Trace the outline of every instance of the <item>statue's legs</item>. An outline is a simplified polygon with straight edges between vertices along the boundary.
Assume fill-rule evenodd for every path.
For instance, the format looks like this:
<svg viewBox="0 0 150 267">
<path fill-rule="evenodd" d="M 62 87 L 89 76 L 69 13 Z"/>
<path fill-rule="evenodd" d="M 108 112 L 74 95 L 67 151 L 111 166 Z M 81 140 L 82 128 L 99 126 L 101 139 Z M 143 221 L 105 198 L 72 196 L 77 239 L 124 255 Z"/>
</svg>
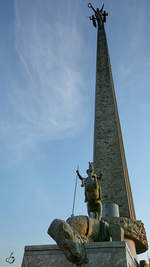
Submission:
<svg viewBox="0 0 150 267">
<path fill-rule="evenodd" d="M 101 220 L 102 216 L 102 202 L 100 201 L 95 202 L 97 203 L 93 202 L 95 203 L 88 202 L 87 205 L 88 213 L 89 217 L 94 218 L 98 220 Z"/>
</svg>

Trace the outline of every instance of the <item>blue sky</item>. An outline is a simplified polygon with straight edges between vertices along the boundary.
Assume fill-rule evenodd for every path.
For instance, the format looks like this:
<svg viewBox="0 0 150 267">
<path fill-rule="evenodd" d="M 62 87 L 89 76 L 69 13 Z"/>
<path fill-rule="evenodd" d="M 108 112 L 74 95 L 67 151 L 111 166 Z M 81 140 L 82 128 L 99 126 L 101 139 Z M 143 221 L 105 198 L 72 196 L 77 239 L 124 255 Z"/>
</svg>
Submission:
<svg viewBox="0 0 150 267">
<path fill-rule="evenodd" d="M 55 218 L 65 219 L 71 215 L 75 177 L 75 171 L 78 164 L 83 176 L 88 166 L 88 161 L 92 161 L 93 147 L 94 103 L 96 52 L 96 31 L 86 16 L 90 15 L 92 11 L 87 8 L 88 0 L 67 0 L 63 1 L 37 0 L 0 0 L 0 128 L 0 194 L 1 198 L 0 207 L 1 213 L 0 226 L 0 266 L 7 266 L 5 259 L 11 251 L 15 251 L 16 261 L 12 266 L 17 267 L 21 265 L 24 246 L 36 244 L 48 244 L 53 242 L 46 233 L 51 221 Z M 149 0 L 138 0 L 114 1 L 104 0 L 106 9 L 112 13 L 109 17 L 106 26 L 106 30 L 117 99 L 125 148 L 137 219 L 141 219 L 144 223 L 147 231 L 148 241 L 150 237 L 149 224 L 150 219 L 149 210 L 150 196 L 149 192 L 150 184 L 150 145 L 149 138 L 150 126 L 149 122 L 150 112 L 150 92 L 149 88 L 150 80 L 150 52 L 149 45 L 150 41 L 149 26 L 150 4 Z M 75 214 L 86 214 L 83 191 L 78 182 Z M 103 3 L 97 0 L 92 2 L 96 7 Z"/>
</svg>

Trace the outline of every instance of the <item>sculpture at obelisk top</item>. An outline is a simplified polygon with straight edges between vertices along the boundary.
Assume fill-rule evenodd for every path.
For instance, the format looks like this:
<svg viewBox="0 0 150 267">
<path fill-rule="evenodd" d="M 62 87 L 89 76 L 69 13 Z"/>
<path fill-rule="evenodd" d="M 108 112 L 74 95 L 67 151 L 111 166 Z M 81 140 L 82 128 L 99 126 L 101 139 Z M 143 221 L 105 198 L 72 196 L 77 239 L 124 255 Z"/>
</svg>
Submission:
<svg viewBox="0 0 150 267">
<path fill-rule="evenodd" d="M 104 7 L 104 4 L 103 4 L 101 9 L 97 8 L 96 10 L 91 3 L 88 3 L 88 7 L 92 9 L 93 10 L 95 15 L 90 16 L 89 19 L 92 20 L 94 28 L 95 26 L 96 28 L 96 24 L 97 22 L 99 26 L 99 23 L 104 23 L 106 22 L 106 18 L 108 15 L 108 14 L 104 9 L 103 11 Z"/>
</svg>

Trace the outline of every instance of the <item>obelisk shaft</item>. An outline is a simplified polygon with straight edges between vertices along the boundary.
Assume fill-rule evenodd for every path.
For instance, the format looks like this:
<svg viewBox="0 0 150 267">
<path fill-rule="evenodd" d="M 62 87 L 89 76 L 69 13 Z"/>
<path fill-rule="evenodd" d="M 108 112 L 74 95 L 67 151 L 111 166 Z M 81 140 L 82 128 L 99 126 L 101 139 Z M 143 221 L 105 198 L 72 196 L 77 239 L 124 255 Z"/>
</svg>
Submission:
<svg viewBox="0 0 150 267">
<path fill-rule="evenodd" d="M 111 202 L 115 203 L 119 205 L 120 212 L 120 216 L 135 219 L 135 213 L 130 184 L 128 174 L 123 143 L 118 112 L 114 88 L 109 55 L 105 31 L 103 22 L 98 25 L 97 52 L 96 82 L 95 109 L 95 116 L 94 139 L 94 161 L 95 171 L 98 175 L 101 171 L 104 177 L 102 182 L 103 202 Z"/>
</svg>

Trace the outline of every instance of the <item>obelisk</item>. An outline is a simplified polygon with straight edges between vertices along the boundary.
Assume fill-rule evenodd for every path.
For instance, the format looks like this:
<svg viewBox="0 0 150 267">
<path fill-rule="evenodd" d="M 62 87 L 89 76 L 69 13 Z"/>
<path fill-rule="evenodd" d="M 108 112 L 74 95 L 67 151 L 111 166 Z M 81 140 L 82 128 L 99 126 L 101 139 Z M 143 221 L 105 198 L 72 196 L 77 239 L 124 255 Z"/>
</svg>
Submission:
<svg viewBox="0 0 150 267">
<path fill-rule="evenodd" d="M 98 19 L 97 26 L 98 26 L 97 49 L 96 83 L 95 104 L 95 116 L 94 139 L 94 160 L 95 172 L 98 173 L 102 172 L 104 177 L 102 182 L 103 202 L 108 202 L 115 203 L 119 205 L 120 216 L 130 218 L 136 220 L 130 184 L 123 143 L 119 118 L 115 94 L 108 48 L 107 43 L 106 35 L 104 27 L 104 22 L 102 19 Z"/>
<path fill-rule="evenodd" d="M 136 257 L 136 255 L 144 252 L 147 250 L 148 246 L 145 229 L 143 223 L 136 219 L 132 195 L 128 173 L 123 142 L 119 117 L 115 93 L 113 80 L 110 61 L 106 35 L 104 25 L 108 13 L 103 10 L 104 4 L 101 9 L 95 9 L 90 2 L 87 6 L 92 9 L 94 13 L 90 18 L 95 28 L 97 25 L 97 54 L 96 77 L 95 107 L 94 141 L 94 160 L 93 158 L 95 172 L 98 176 L 101 172 L 103 175 L 103 179 L 101 184 L 102 190 L 102 196 L 103 206 L 107 205 L 108 207 L 113 205 L 119 207 L 119 214 L 117 216 L 108 212 L 107 215 L 103 215 L 103 219 L 107 221 L 109 224 L 118 225 L 124 229 L 124 239 L 126 241 L 132 252 L 133 257 Z"/>
</svg>

